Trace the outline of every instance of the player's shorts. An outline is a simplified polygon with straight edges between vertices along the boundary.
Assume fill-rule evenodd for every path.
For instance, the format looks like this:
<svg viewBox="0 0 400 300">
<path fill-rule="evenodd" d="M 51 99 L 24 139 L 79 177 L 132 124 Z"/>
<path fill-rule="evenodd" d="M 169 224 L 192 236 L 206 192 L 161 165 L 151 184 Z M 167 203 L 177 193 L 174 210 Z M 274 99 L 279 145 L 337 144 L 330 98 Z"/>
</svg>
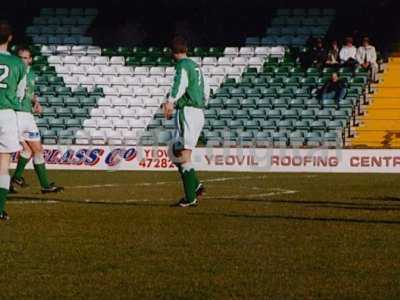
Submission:
<svg viewBox="0 0 400 300">
<path fill-rule="evenodd" d="M 33 141 L 31 142 L 39 141 L 41 140 L 40 133 L 33 116 L 31 113 L 25 112 L 17 112 L 18 127 L 19 133 L 18 135 L 21 141 Z"/>
<path fill-rule="evenodd" d="M 183 149 L 193 150 L 196 146 L 202 130 L 204 125 L 204 115 L 203 110 L 198 108 L 192 107 L 185 107 L 182 109 L 178 109 L 176 113 L 176 119 L 175 117 L 176 124 L 176 128 L 174 140 L 175 143 L 179 143 Z"/>
<path fill-rule="evenodd" d="M 0 111 L 0 153 L 11 153 L 16 152 L 22 149 L 18 136 L 18 124 L 17 119 L 16 112 L 10 109 L 4 109 Z"/>
</svg>

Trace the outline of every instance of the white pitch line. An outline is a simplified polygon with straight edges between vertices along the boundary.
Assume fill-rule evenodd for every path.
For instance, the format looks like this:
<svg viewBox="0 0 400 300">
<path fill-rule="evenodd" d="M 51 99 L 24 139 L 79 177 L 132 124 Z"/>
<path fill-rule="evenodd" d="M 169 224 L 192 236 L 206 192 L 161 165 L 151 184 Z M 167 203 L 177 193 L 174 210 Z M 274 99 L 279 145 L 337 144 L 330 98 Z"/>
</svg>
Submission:
<svg viewBox="0 0 400 300">
<path fill-rule="evenodd" d="M 164 185 L 172 183 L 180 183 L 180 181 L 163 181 L 159 182 L 141 182 L 133 184 L 108 184 L 100 185 L 102 184 L 88 185 L 67 186 L 64 188 L 69 189 L 75 189 L 96 188 L 111 188 L 124 187 L 141 186 L 145 186 Z M 265 176 L 260 176 L 256 178 L 252 176 L 232 177 L 211 178 L 202 180 L 202 182 L 221 182 L 235 180 L 259 179 L 263 179 L 267 177 L 267 176 L 263 175 Z"/>
<path fill-rule="evenodd" d="M 278 195 L 293 194 L 297 193 L 299 191 L 289 190 L 280 190 L 280 191 L 265 193 L 258 194 L 244 195 L 224 196 L 205 196 L 204 199 L 232 199 L 251 198 L 258 198 L 269 197 Z"/>
</svg>

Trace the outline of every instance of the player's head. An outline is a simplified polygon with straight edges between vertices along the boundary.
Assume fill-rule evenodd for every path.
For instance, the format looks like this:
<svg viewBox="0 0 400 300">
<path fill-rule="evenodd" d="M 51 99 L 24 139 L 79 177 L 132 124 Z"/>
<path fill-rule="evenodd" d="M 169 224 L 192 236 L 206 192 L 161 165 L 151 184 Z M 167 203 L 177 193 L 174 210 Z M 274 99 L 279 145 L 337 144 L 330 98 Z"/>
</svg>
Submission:
<svg viewBox="0 0 400 300">
<path fill-rule="evenodd" d="M 365 47 L 369 46 L 370 45 L 370 41 L 369 37 L 364 37 L 362 41 L 362 45 Z"/>
<path fill-rule="evenodd" d="M 22 60 L 25 64 L 25 65 L 30 66 L 32 63 L 33 57 L 32 59 L 32 54 L 30 49 L 26 47 L 20 47 L 17 53 L 18 55 Z"/>
<path fill-rule="evenodd" d="M 188 48 L 187 43 L 185 39 L 181 37 L 175 37 L 172 42 L 172 54 L 174 58 L 174 59 L 178 60 L 187 56 Z"/>
<path fill-rule="evenodd" d="M 12 38 L 12 29 L 8 22 L 4 21 L 0 21 L 0 45 L 7 45 L 11 42 Z"/>
</svg>

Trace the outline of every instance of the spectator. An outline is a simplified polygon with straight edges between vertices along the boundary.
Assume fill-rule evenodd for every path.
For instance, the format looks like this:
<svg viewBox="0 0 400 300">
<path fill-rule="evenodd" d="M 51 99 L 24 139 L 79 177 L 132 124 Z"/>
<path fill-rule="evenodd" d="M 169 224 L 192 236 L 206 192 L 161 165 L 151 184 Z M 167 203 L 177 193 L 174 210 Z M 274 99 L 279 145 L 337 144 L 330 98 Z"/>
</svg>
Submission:
<svg viewBox="0 0 400 300">
<path fill-rule="evenodd" d="M 362 42 L 362 46 L 359 47 L 357 53 L 357 59 L 361 67 L 368 70 L 370 73 L 370 77 L 372 81 L 376 83 L 378 80 L 377 76 L 378 72 L 377 56 L 376 53 L 375 47 L 370 44 L 370 41 L 368 37 L 364 37 Z"/>
<path fill-rule="evenodd" d="M 341 65 L 346 67 L 350 67 L 354 68 L 357 64 L 356 56 L 357 52 L 356 48 L 353 44 L 353 38 L 349 37 L 347 37 L 345 41 L 345 44 L 341 49 L 339 53 L 340 61 Z"/>
<path fill-rule="evenodd" d="M 331 43 L 331 47 L 329 50 L 326 62 L 326 65 L 330 67 L 335 67 L 339 66 L 339 60 L 340 62 L 339 55 L 339 51 L 338 42 L 335 40 L 334 39 Z"/>
<path fill-rule="evenodd" d="M 322 100 L 332 99 L 336 100 L 337 104 L 342 98 L 343 100 L 346 94 L 346 85 L 345 81 L 339 78 L 337 73 L 332 73 L 331 79 L 328 80 L 322 88 Z"/>
<path fill-rule="evenodd" d="M 312 50 L 311 53 L 312 64 L 313 66 L 318 68 L 322 68 L 325 63 L 327 59 L 327 52 L 323 45 L 323 43 L 321 39 L 319 37 L 316 41 L 315 45 Z"/>
</svg>

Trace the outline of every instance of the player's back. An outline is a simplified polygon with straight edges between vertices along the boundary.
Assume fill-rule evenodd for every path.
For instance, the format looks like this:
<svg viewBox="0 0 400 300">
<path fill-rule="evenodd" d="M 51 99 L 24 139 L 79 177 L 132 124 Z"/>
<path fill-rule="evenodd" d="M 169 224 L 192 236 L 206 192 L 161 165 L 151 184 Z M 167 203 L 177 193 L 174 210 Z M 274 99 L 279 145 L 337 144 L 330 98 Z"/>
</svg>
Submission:
<svg viewBox="0 0 400 300">
<path fill-rule="evenodd" d="M 25 80 L 24 78 L 26 74 L 26 68 L 23 62 L 18 57 L 14 56 L 7 52 L 0 52 L 0 109 L 11 109 L 15 110 L 19 108 L 20 104 L 19 97 L 23 96 L 25 91 L 25 87 L 20 85 L 21 81 Z"/>
<path fill-rule="evenodd" d="M 204 83 L 204 78 L 201 69 L 198 64 L 189 58 L 179 60 L 177 64 L 177 69 L 180 68 L 186 72 L 188 81 L 188 86 L 185 95 L 178 102 L 178 107 L 182 105 L 179 103 L 183 101 L 182 106 L 192 106 L 201 108 L 205 106 Z"/>
</svg>

